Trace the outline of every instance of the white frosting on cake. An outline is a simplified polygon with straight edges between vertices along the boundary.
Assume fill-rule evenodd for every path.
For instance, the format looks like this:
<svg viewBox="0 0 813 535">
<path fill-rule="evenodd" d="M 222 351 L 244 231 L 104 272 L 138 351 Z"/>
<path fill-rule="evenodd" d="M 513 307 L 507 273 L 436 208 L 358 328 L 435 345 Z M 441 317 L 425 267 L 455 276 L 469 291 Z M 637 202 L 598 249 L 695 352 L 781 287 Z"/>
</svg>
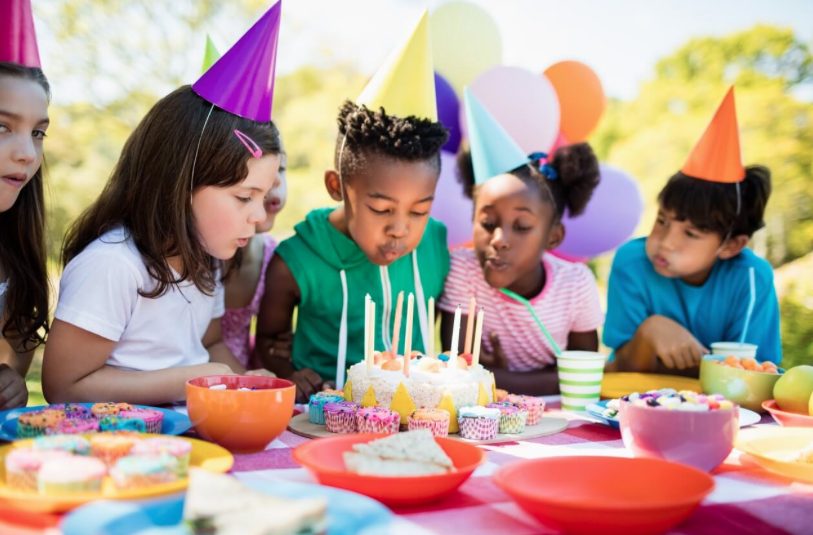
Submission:
<svg viewBox="0 0 813 535">
<path fill-rule="evenodd" d="M 399 384 L 403 383 L 417 408 L 436 408 L 441 401 L 443 394 L 447 392 L 451 394 L 455 408 L 477 405 L 480 384 L 482 384 L 489 402 L 493 401 L 492 396 L 494 379 L 493 374 L 480 365 L 470 366 L 466 369 L 454 367 L 441 367 L 436 373 L 422 370 L 417 359 L 410 363 L 410 376 L 406 377 L 402 371 L 384 370 L 377 364 L 368 371 L 365 361 L 354 365 L 348 371 L 348 378 L 351 382 L 353 401 L 360 402 L 370 386 L 374 389 L 376 400 L 380 406 L 390 407 L 393 395 Z"/>
</svg>

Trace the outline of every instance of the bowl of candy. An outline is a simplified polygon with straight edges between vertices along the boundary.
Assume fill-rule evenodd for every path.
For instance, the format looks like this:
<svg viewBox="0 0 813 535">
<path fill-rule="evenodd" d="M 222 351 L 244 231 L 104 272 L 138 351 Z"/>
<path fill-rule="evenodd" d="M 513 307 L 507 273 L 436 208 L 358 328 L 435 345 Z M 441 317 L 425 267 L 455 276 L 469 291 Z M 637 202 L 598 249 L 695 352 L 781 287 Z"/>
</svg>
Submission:
<svg viewBox="0 0 813 535">
<path fill-rule="evenodd" d="M 707 394 L 720 394 L 729 400 L 748 409 L 759 412 L 764 412 L 762 405 L 766 400 L 773 399 L 773 389 L 776 382 L 784 371 L 770 361 L 758 362 L 752 357 L 740 357 L 733 355 L 711 355 L 703 356 L 700 367 L 700 382 L 702 390 Z"/>
<path fill-rule="evenodd" d="M 217 375 L 193 378 L 186 382 L 187 405 L 190 421 L 200 435 L 207 440 L 214 442 L 233 452 L 243 453 L 261 451 L 285 430 L 292 416 L 295 394 L 295 385 L 290 381 L 273 377 L 260 376 Z"/>
<path fill-rule="evenodd" d="M 709 471 L 718 466 L 731 452 L 738 428 L 738 409 L 736 405 L 719 394 L 707 395 L 686 391 L 676 392 L 670 388 L 642 393 L 633 393 L 622 398 L 619 415 L 622 439 L 626 447 L 637 457 L 661 458 Z"/>
</svg>

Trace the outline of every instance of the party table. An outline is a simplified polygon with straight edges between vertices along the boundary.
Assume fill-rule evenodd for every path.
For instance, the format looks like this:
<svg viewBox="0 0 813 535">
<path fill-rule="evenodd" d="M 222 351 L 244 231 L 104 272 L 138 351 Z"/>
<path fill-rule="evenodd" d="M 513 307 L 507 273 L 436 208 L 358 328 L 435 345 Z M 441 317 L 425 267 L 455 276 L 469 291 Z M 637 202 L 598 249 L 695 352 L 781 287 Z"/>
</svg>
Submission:
<svg viewBox="0 0 813 535">
<path fill-rule="evenodd" d="M 546 415 L 568 418 L 568 428 L 560 433 L 525 441 L 483 446 L 487 451 L 487 460 L 456 493 L 438 502 L 415 507 L 393 509 L 394 517 L 386 529 L 374 533 L 407 534 L 463 532 L 467 535 L 505 533 L 514 535 L 531 534 L 553 534 L 558 532 L 543 526 L 517 506 L 507 495 L 492 482 L 491 474 L 501 466 L 525 458 L 584 455 L 630 456 L 623 445 L 619 431 L 584 416 L 560 411 L 558 396 L 547 397 L 548 407 Z M 797 534 L 813 534 L 813 485 L 789 480 L 769 473 L 735 449 L 723 464 L 714 471 L 715 489 L 688 520 L 670 532 L 676 534 L 725 535 L 754 533 L 762 535 Z M 293 448 L 309 440 L 287 431 L 262 451 L 251 454 L 236 454 L 232 473 L 239 479 L 313 483 L 310 474 L 295 462 L 292 455 Z M 31 529 L 15 531 L 13 526 L 4 525 L 0 514 L 0 533 L 32 533 Z M 766 414 L 757 426 L 775 425 Z M 54 528 L 38 531 L 58 533 Z"/>
</svg>

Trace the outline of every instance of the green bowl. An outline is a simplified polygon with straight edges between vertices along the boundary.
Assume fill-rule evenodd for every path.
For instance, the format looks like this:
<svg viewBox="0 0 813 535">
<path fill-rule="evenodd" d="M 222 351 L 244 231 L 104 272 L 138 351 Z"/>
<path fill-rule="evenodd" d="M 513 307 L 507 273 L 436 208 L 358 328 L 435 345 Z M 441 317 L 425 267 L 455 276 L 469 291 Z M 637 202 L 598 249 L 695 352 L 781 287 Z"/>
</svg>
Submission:
<svg viewBox="0 0 813 535">
<path fill-rule="evenodd" d="M 720 363 L 726 358 L 722 355 L 706 355 L 701 362 L 700 369 L 700 382 L 703 392 L 707 394 L 721 394 L 733 402 L 745 408 L 759 412 L 765 412 L 761 405 L 765 401 L 773 398 L 773 389 L 774 385 L 784 371 L 780 368 L 778 373 L 771 373 L 734 368 Z"/>
</svg>

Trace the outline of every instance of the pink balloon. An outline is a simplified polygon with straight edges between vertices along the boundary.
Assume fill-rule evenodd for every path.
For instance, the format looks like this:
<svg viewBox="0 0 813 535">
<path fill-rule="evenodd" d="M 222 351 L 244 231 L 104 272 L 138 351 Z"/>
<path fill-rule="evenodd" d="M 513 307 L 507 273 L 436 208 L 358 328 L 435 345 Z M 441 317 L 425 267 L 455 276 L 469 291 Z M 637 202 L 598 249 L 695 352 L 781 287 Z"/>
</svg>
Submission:
<svg viewBox="0 0 813 535">
<path fill-rule="evenodd" d="M 478 99 L 506 130 L 523 150 L 529 153 L 537 151 L 545 151 L 555 143 L 559 130 L 560 114 L 558 98 L 553 85 L 544 77 L 518 67 L 497 66 L 485 71 L 471 83 L 471 90 Z M 461 127 L 466 133 L 465 114 L 461 113 Z"/>
<path fill-rule="evenodd" d="M 601 179 L 584 212 L 579 216 L 572 218 L 566 214 L 563 220 L 566 232 L 564 241 L 556 251 L 572 257 L 591 258 L 614 249 L 629 239 L 639 223 L 643 208 L 643 200 L 636 181 L 621 170 L 605 164 L 600 164 Z"/>
<path fill-rule="evenodd" d="M 430 215 L 444 223 L 447 227 L 449 247 L 460 245 L 472 240 L 473 202 L 464 195 L 462 184 L 459 183 L 455 155 L 445 152 L 441 152 L 441 170 Z"/>
</svg>

